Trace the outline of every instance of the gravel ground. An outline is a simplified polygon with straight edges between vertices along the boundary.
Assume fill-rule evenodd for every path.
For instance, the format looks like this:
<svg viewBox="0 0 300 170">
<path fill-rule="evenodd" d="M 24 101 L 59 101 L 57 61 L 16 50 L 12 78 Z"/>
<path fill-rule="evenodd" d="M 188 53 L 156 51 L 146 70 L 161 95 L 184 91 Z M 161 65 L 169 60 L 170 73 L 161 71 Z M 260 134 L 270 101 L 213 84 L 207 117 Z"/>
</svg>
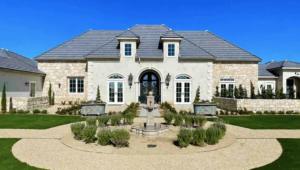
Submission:
<svg viewBox="0 0 300 170">
<path fill-rule="evenodd" d="M 4 129 L 0 130 L 0 138 L 24 138 L 16 143 L 13 147 L 12 151 L 16 158 L 31 165 L 42 168 L 51 169 L 142 169 L 173 169 L 171 170 L 181 169 L 249 169 L 262 166 L 275 160 L 282 154 L 282 149 L 276 138 L 300 138 L 300 130 L 253 130 L 236 126 L 227 125 L 228 132 L 224 139 L 217 145 L 204 147 L 205 148 L 191 147 L 184 149 L 179 149 L 170 143 L 174 138 L 174 134 L 176 134 L 176 128 L 171 130 L 164 135 L 165 138 L 154 139 L 142 139 L 138 136 L 133 135 L 131 139 L 130 147 L 119 149 L 111 147 L 103 147 L 92 144 L 87 145 L 72 139 L 69 125 L 65 125 L 45 130 L 32 130 Z M 151 149 L 144 147 L 149 143 L 154 143 L 158 145 L 158 148 Z M 137 119 L 136 122 L 142 122 L 142 119 Z"/>
</svg>

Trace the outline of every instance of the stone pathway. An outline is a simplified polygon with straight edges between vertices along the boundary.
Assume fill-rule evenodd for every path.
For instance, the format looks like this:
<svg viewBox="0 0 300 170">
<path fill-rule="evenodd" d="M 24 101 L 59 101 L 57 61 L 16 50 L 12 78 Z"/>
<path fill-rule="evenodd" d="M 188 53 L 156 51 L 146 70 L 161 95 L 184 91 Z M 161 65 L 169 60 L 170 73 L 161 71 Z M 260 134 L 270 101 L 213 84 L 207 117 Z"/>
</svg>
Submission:
<svg viewBox="0 0 300 170">
<path fill-rule="evenodd" d="M 136 169 L 170 169 L 174 170 L 179 169 L 233 169 L 250 169 L 270 163 L 277 159 L 282 154 L 282 149 L 276 138 L 300 138 L 300 130 L 253 130 L 231 125 L 227 125 L 228 133 L 233 134 L 237 138 L 234 143 L 227 147 L 212 151 L 196 153 L 182 154 L 154 154 L 150 155 L 132 154 L 106 154 L 76 150 L 62 143 L 60 139 L 67 135 L 70 131 L 69 125 L 64 125 L 44 130 L 1 129 L 0 130 L 0 138 L 23 138 L 14 145 L 12 151 L 15 157 L 20 160 L 34 166 L 47 169 Z"/>
</svg>

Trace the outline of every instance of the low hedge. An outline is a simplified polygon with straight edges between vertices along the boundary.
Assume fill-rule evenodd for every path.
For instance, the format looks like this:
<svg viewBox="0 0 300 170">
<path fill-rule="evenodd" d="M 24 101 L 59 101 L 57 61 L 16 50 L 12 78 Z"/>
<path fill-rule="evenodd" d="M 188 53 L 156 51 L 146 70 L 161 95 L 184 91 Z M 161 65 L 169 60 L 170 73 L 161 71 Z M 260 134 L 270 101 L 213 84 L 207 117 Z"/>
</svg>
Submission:
<svg viewBox="0 0 300 170">
<path fill-rule="evenodd" d="M 193 135 L 192 130 L 186 129 L 180 129 L 180 131 L 178 135 L 177 136 L 177 143 L 179 147 L 184 148 L 182 147 L 187 147 L 191 142 L 193 138 Z"/>
<path fill-rule="evenodd" d="M 83 132 L 83 138 L 86 143 L 92 143 L 96 141 L 96 137 L 95 136 L 97 129 L 97 127 L 95 126 L 91 126 L 87 125 L 89 126 L 85 126 L 85 129 L 84 127 L 82 134 Z"/>
<path fill-rule="evenodd" d="M 85 124 L 83 123 L 75 123 L 71 124 L 71 130 L 73 134 L 75 139 L 80 140 L 83 138 L 83 133 L 82 133 L 85 126 Z"/>
<path fill-rule="evenodd" d="M 129 146 L 129 143 L 130 135 L 128 131 L 124 129 L 117 129 L 113 131 L 112 131 L 110 140 L 113 145 L 117 147 L 125 147 Z"/>
<path fill-rule="evenodd" d="M 110 139 L 111 141 L 111 137 L 112 133 L 111 130 L 107 129 L 104 129 L 100 130 L 97 134 L 97 138 L 98 144 L 103 145 L 101 146 L 109 145 L 111 143 Z"/>
</svg>

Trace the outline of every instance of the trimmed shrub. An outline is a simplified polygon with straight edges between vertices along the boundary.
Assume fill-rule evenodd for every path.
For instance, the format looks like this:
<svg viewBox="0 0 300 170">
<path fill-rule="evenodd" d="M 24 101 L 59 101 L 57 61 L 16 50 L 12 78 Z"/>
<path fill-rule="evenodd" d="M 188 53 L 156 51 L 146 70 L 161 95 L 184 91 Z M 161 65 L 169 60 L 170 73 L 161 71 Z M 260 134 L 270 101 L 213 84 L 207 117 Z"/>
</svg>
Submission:
<svg viewBox="0 0 300 170">
<path fill-rule="evenodd" d="M 210 145 L 213 145 L 218 143 L 221 137 L 221 133 L 222 133 L 220 129 L 214 126 L 209 127 L 206 131 L 206 135 L 205 142 Z"/>
<path fill-rule="evenodd" d="M 279 110 L 278 114 L 282 115 L 286 113 L 284 111 L 280 111 Z"/>
<path fill-rule="evenodd" d="M 34 109 L 33 112 L 33 114 L 38 114 L 42 112 L 38 109 Z"/>
<path fill-rule="evenodd" d="M 171 111 L 173 113 L 177 113 L 176 109 L 169 103 L 167 102 L 163 102 L 162 104 L 161 102 L 160 108 L 164 110 L 165 111 Z"/>
<path fill-rule="evenodd" d="M 129 146 L 129 143 L 130 135 L 128 131 L 124 129 L 117 129 L 113 131 L 112 131 L 111 135 L 111 139 L 110 140 L 113 145 L 117 147 L 125 147 Z"/>
<path fill-rule="evenodd" d="M 260 111 L 258 111 L 254 114 L 260 115 L 264 114 Z"/>
<path fill-rule="evenodd" d="M 110 119 L 110 116 L 104 115 L 102 117 L 101 115 L 98 119 L 98 126 L 103 127 L 103 126 L 107 126 Z"/>
<path fill-rule="evenodd" d="M 178 146 L 182 148 L 185 147 L 186 147 L 191 143 L 193 135 L 192 130 L 186 129 L 181 129 L 178 135 L 177 136 L 177 142 Z"/>
<path fill-rule="evenodd" d="M 184 122 L 186 127 L 193 127 L 193 116 L 189 115 L 185 115 L 184 118 Z"/>
<path fill-rule="evenodd" d="M 112 132 L 108 129 L 104 129 L 100 130 L 97 134 L 97 138 L 98 144 L 103 145 L 101 146 L 109 145 L 110 143 L 111 134 Z"/>
<path fill-rule="evenodd" d="M 83 133 L 82 133 L 85 126 L 85 124 L 83 123 L 75 123 L 71 124 L 71 130 L 73 134 L 75 139 L 80 140 L 83 138 Z"/>
<path fill-rule="evenodd" d="M 220 139 L 224 137 L 226 132 L 226 126 L 223 122 L 219 120 L 219 121 L 216 122 L 212 124 L 212 127 L 215 127 L 219 129 L 221 133 L 220 135 Z"/>
<path fill-rule="evenodd" d="M 199 146 L 204 146 L 205 142 L 206 132 L 203 128 L 195 128 L 197 129 L 193 131 L 193 135 L 192 142 L 190 142 L 194 145 Z"/>
<path fill-rule="evenodd" d="M 174 117 L 174 114 L 172 112 L 168 111 L 163 115 L 163 116 L 166 123 L 166 124 L 171 125 Z"/>
<path fill-rule="evenodd" d="M 131 125 L 133 124 L 134 118 L 135 117 L 134 113 L 129 112 L 123 115 L 124 120 L 124 124 Z"/>
<path fill-rule="evenodd" d="M 295 112 L 293 111 L 287 111 L 286 114 L 295 114 Z"/>
<path fill-rule="evenodd" d="M 20 114 L 29 114 L 31 112 L 27 110 L 24 110 L 20 109 L 22 110 L 17 110 L 17 113 Z"/>
<path fill-rule="evenodd" d="M 84 128 L 82 134 L 83 132 L 83 138 L 86 143 L 91 143 L 95 141 L 96 139 L 95 135 L 97 130 L 97 127 L 92 125 L 93 126 L 89 125 L 88 126 L 84 126 L 86 127 Z"/>
<path fill-rule="evenodd" d="M 86 119 L 86 122 L 87 126 L 96 126 L 96 118 L 94 118 L 90 117 Z"/>
<path fill-rule="evenodd" d="M 204 116 L 200 116 L 196 115 L 195 117 L 194 115 L 192 120 L 194 125 L 201 127 L 202 127 L 206 124 L 207 120 Z"/>
<path fill-rule="evenodd" d="M 111 124 L 112 126 L 116 126 L 121 124 L 121 115 L 117 114 L 113 115 L 111 117 Z"/>
<path fill-rule="evenodd" d="M 46 110 L 42 110 L 41 113 L 43 114 L 47 114 L 49 112 Z"/>
<path fill-rule="evenodd" d="M 175 122 L 174 120 L 174 125 L 177 126 L 181 126 L 183 123 L 183 116 L 179 114 L 178 114 L 174 116 Z"/>
</svg>

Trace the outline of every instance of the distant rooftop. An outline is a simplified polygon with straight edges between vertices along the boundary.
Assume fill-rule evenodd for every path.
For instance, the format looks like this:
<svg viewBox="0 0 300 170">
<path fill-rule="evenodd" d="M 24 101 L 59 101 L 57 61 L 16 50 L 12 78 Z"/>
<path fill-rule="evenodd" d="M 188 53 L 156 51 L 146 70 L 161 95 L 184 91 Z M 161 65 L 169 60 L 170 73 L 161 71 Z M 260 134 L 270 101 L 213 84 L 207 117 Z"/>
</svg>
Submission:
<svg viewBox="0 0 300 170">
<path fill-rule="evenodd" d="M 300 69 L 300 63 L 292 61 L 285 60 L 283 61 L 274 61 L 268 62 L 264 64 L 259 64 L 259 76 L 262 77 L 276 77 L 276 74 L 275 76 L 274 71 L 279 70 L 283 68 L 295 68 Z"/>
<path fill-rule="evenodd" d="M 8 69 L 20 71 L 30 72 L 34 73 L 45 74 L 39 70 L 38 70 L 36 62 L 30 59 L 23 56 L 10 51 L 6 49 L 1 48 L 0 51 L 0 68 L 4 69 Z"/>
</svg>

